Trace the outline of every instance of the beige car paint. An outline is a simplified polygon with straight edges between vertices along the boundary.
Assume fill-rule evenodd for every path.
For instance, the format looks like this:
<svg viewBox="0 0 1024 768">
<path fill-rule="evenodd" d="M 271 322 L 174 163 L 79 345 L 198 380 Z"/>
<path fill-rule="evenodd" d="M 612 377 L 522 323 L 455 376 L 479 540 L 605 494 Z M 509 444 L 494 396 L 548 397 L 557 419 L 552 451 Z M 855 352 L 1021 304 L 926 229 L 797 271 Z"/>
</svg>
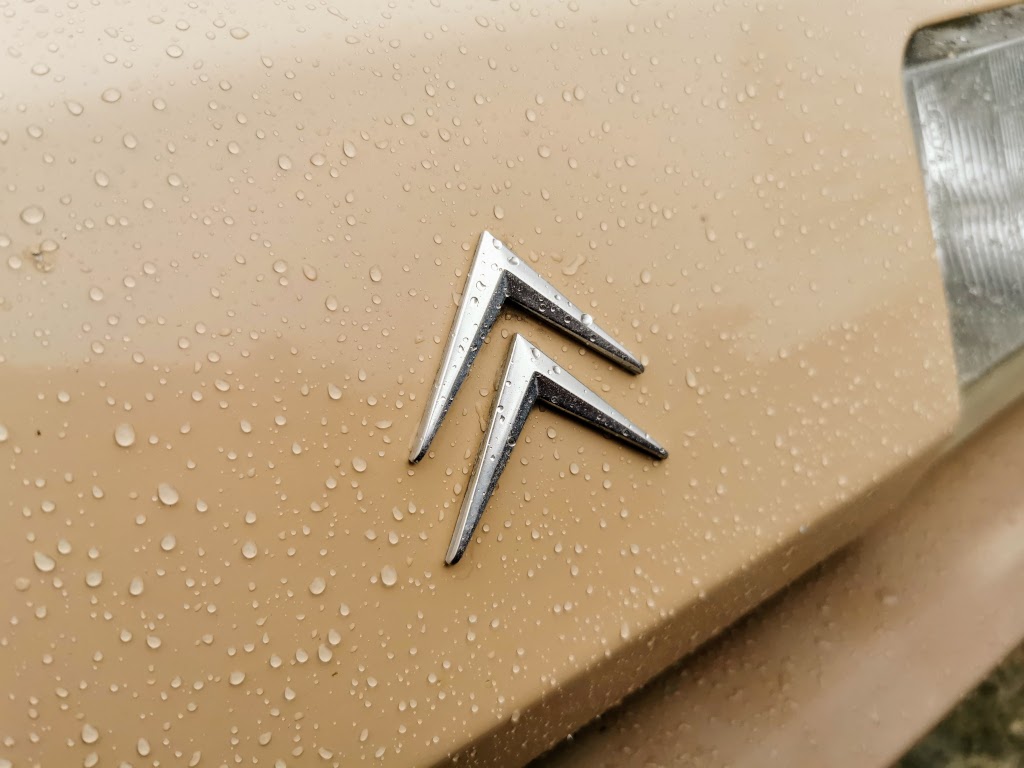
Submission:
<svg viewBox="0 0 1024 768">
<path fill-rule="evenodd" d="M 0 757 L 14 764 L 433 764 L 460 752 L 471 764 L 522 762 L 550 745 L 724 627 L 879 517 L 914 478 L 958 419 L 958 397 L 942 293 L 900 80 L 901 48 L 914 27 L 965 6 L 933 2 L 607 3 L 203 5 L 72 3 L 4 7 L 5 78 L 0 88 L 0 391 L 8 540 L 0 582 L 7 619 L 0 635 Z M 499 321 L 424 463 L 405 459 L 479 232 L 490 229 L 645 359 L 647 373 L 635 378 L 513 311 Z M 664 442 L 672 457 L 660 464 L 548 412 L 533 413 L 465 560 L 446 569 L 443 556 L 510 333 L 520 331 Z"/>
<path fill-rule="evenodd" d="M 570 766 L 641 768 L 657 766 L 755 768 L 766 765 L 861 768 L 889 766 L 1024 638 L 1024 604 L 1019 598 L 1024 576 L 1024 490 L 1019 459 L 1024 449 L 1024 407 L 1018 406 L 935 467 L 897 512 L 716 641 L 662 676 L 566 744 L 538 760 L 534 768 Z"/>
</svg>

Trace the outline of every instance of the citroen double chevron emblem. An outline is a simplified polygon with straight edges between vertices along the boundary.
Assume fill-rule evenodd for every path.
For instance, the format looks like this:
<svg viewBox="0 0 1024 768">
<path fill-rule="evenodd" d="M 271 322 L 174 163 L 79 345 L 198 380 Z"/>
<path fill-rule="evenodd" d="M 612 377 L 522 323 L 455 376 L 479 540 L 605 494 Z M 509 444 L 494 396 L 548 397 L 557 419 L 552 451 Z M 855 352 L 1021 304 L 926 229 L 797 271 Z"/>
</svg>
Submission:
<svg viewBox="0 0 1024 768">
<path fill-rule="evenodd" d="M 638 359 L 490 233 L 482 233 L 444 354 L 409 458 L 414 464 L 424 457 L 488 333 L 508 299 L 542 320 L 553 325 L 631 372 L 639 374 L 644 368 Z M 461 559 L 533 406 L 541 401 L 663 460 L 668 452 L 647 434 L 523 337 L 515 334 L 492 408 L 489 426 L 466 492 L 445 562 L 451 566 Z"/>
</svg>

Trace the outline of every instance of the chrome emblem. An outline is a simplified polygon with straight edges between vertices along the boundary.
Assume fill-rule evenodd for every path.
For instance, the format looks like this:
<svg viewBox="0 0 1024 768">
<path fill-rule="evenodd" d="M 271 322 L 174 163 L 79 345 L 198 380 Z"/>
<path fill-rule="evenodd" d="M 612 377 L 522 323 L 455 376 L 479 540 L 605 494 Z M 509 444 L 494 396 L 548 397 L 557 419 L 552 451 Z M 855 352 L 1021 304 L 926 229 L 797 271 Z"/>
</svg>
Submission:
<svg viewBox="0 0 1024 768">
<path fill-rule="evenodd" d="M 501 242 L 485 231 L 481 236 L 456 317 L 409 458 L 413 464 L 423 459 L 488 333 L 506 300 L 510 300 L 540 319 L 568 334 L 634 374 L 644 372 L 639 360 Z M 462 558 L 534 403 L 543 402 L 659 458 L 667 458 L 667 451 L 636 425 L 557 364 L 520 334 L 514 336 L 499 389 L 493 402 L 489 426 L 465 495 L 445 561 L 452 566 Z"/>
</svg>

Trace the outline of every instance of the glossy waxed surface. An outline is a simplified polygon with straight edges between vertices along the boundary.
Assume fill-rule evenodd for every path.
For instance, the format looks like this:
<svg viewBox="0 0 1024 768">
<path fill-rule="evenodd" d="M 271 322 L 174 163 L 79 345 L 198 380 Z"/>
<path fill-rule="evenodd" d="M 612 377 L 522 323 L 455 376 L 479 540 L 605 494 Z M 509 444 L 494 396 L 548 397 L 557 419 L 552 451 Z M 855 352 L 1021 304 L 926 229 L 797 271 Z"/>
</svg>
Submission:
<svg viewBox="0 0 1024 768">
<path fill-rule="evenodd" d="M 2 597 L 0 755 L 16 764 L 306 762 L 423 765 L 477 741 L 479 760 L 525 760 L 701 641 L 860 529 L 879 506 L 854 502 L 940 439 L 956 419 L 957 393 L 942 296 L 900 83 L 901 49 L 911 30 L 946 6 L 873 0 L 849 8 L 795 0 L 770 6 L 546 4 L 292 6 L 14 5 L 1 9 L 6 68 L 0 110 L 0 383 L 6 546 L 0 567 Z M 648 371 L 636 378 L 528 319 L 502 317 L 423 463 L 411 468 L 407 456 L 479 232 L 490 229 L 641 357 Z M 449 570 L 441 562 L 511 332 L 522 330 L 575 376 L 662 439 L 672 458 L 658 464 L 547 411 L 533 414 L 465 560 Z"/>
<path fill-rule="evenodd" d="M 842 768 L 888 768 L 1024 637 L 1024 606 L 1018 598 L 1024 578 L 1024 489 L 1018 459 L 1024 449 L 1024 406 L 1019 404 L 938 464 L 891 516 L 803 580 L 629 700 L 535 763 L 534 768 L 648 768 L 652 766 L 758 768 L 766 764 Z M 983 747 L 999 726 L 990 720 L 975 723 L 969 746 Z M 921 765 L 956 765 L 956 755 L 941 756 L 932 750 Z M 1012 701 L 1013 688 L 996 691 L 1004 705 Z"/>
</svg>

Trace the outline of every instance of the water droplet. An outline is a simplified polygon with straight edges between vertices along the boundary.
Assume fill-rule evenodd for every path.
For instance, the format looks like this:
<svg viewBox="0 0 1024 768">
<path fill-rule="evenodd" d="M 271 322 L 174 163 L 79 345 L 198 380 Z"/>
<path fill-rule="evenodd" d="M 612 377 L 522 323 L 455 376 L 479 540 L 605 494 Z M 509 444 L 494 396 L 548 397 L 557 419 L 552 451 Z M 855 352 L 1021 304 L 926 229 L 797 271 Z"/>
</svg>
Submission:
<svg viewBox="0 0 1024 768">
<path fill-rule="evenodd" d="M 245 29 L 241 27 L 234 27 L 230 29 L 230 34 L 233 39 L 239 40 L 243 40 L 249 36 L 249 32 Z"/>
<path fill-rule="evenodd" d="M 144 583 L 141 577 L 136 576 L 131 579 L 129 586 L 129 593 L 133 596 L 140 596 L 144 590 Z"/>
<path fill-rule="evenodd" d="M 352 466 L 355 471 L 360 473 L 364 472 L 367 468 L 367 462 L 363 458 L 359 457 L 354 457 L 352 460 Z"/>
<path fill-rule="evenodd" d="M 239 670 L 235 670 L 230 673 L 229 681 L 232 686 L 237 686 L 244 682 L 245 678 L 245 673 Z"/>
<path fill-rule="evenodd" d="M 108 88 L 102 92 L 101 97 L 102 100 L 107 103 L 114 103 L 120 100 L 122 95 L 119 89 L 113 88 Z"/>
<path fill-rule="evenodd" d="M 350 158 L 355 158 L 357 154 L 357 150 L 355 145 L 351 141 L 346 139 L 343 143 L 343 151 L 346 157 Z"/>
<path fill-rule="evenodd" d="M 183 54 L 183 50 L 179 45 L 172 44 L 167 47 L 166 50 L 167 55 L 172 58 L 180 58 Z"/>
<path fill-rule="evenodd" d="M 402 113 L 401 119 L 406 126 L 411 126 L 415 124 L 415 116 L 411 113 Z"/>
<path fill-rule="evenodd" d="M 382 583 L 387 587 L 390 587 L 395 585 L 397 581 L 397 571 L 392 565 L 385 565 L 381 570 L 380 574 Z"/>
<path fill-rule="evenodd" d="M 179 500 L 179 493 L 174 487 L 166 483 L 160 483 L 158 487 L 158 497 L 160 502 L 166 506 L 173 506 L 177 504 Z"/>
<path fill-rule="evenodd" d="M 243 557 L 248 560 L 254 559 L 257 555 L 258 552 L 256 544 L 251 540 L 244 543 L 241 549 Z"/>
<path fill-rule="evenodd" d="M 162 550 L 166 552 L 170 552 L 174 550 L 176 546 L 176 537 L 172 534 L 167 534 L 162 538 L 160 545 Z"/>
<path fill-rule="evenodd" d="M 89 744 L 95 743 L 99 738 L 99 734 L 96 728 L 87 723 L 82 726 L 81 738 L 84 743 Z"/>
<path fill-rule="evenodd" d="M 80 116 L 84 111 L 84 106 L 76 101 L 69 100 L 64 103 L 69 113 L 74 116 Z"/>
<path fill-rule="evenodd" d="M 382 273 L 381 269 L 378 265 L 374 265 L 370 267 L 369 273 L 370 279 L 374 282 L 380 282 L 382 278 Z"/>
<path fill-rule="evenodd" d="M 36 75 L 40 76 L 45 75 L 50 72 L 50 67 L 46 64 L 41 62 L 34 64 L 31 68 L 31 72 Z"/>
<path fill-rule="evenodd" d="M 135 443 L 136 435 L 133 426 L 127 423 L 122 423 L 115 426 L 114 437 L 115 441 L 118 446 L 126 448 L 131 446 Z"/>
<path fill-rule="evenodd" d="M 332 383 L 328 383 L 327 391 L 329 396 L 331 400 L 339 400 L 342 396 L 342 390 L 336 385 Z"/>
<path fill-rule="evenodd" d="M 34 551 L 33 558 L 35 566 L 40 572 L 48 573 L 54 570 L 55 566 L 55 561 L 49 556 L 44 553 L 38 551 Z"/>
<path fill-rule="evenodd" d="M 310 593 L 314 595 L 321 595 L 325 590 L 326 584 L 324 578 L 317 576 L 310 582 L 309 589 Z"/>
<path fill-rule="evenodd" d="M 280 169 L 285 170 L 289 170 L 293 167 L 292 161 L 289 156 L 281 154 L 278 158 L 278 165 Z"/>
<path fill-rule="evenodd" d="M 101 585 L 103 578 L 102 571 L 96 570 L 86 572 L 85 581 L 88 587 L 95 588 Z"/>
<path fill-rule="evenodd" d="M 22 210 L 20 216 L 23 222 L 32 225 L 40 223 L 45 218 L 45 213 L 41 207 L 34 205 L 30 205 Z"/>
</svg>

